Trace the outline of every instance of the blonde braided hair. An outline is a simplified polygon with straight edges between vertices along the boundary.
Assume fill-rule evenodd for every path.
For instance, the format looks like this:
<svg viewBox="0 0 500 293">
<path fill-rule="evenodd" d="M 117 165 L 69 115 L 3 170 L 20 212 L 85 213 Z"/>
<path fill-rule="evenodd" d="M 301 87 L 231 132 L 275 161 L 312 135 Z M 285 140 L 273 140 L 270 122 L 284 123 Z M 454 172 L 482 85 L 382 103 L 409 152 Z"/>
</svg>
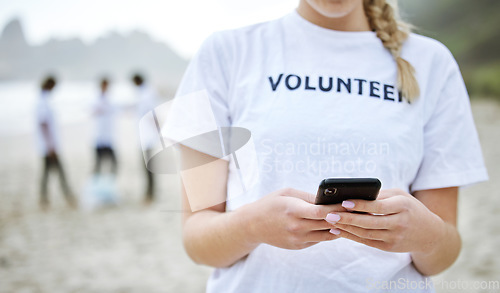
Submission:
<svg viewBox="0 0 500 293">
<path fill-rule="evenodd" d="M 410 102 L 414 101 L 419 96 L 420 92 L 418 83 L 415 77 L 415 69 L 410 63 L 401 57 L 401 51 L 403 43 L 408 37 L 410 30 L 408 25 L 400 20 L 394 8 L 385 0 L 363 0 L 365 13 L 371 28 L 375 31 L 377 36 L 382 42 L 385 48 L 389 50 L 396 62 L 398 71 L 397 86 L 403 97 Z"/>
</svg>

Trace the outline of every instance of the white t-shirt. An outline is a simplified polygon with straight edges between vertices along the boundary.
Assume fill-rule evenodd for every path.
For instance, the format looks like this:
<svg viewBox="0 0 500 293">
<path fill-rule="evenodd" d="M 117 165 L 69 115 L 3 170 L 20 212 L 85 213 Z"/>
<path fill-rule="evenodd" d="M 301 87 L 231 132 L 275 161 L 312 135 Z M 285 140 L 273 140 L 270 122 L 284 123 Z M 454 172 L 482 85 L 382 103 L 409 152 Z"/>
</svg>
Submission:
<svg viewBox="0 0 500 293">
<path fill-rule="evenodd" d="M 102 93 L 98 100 L 94 106 L 94 111 L 96 118 L 96 131 L 95 142 L 97 147 L 113 147 L 114 127 L 114 116 L 116 111 L 115 107 L 109 100 L 109 96 L 105 94 L 104 98 Z"/>
<path fill-rule="evenodd" d="M 381 180 L 383 189 L 398 188 L 409 191 L 468 185 L 488 178 L 470 108 L 469 98 L 456 62 L 450 52 L 440 42 L 412 33 L 402 49 L 402 56 L 415 67 L 421 93 L 418 100 L 410 104 L 398 96 L 396 88 L 396 65 L 390 53 L 384 48 L 373 31 L 347 32 L 330 30 L 311 24 L 294 11 L 281 19 L 234 30 L 216 33 L 206 40 L 188 68 L 176 95 L 178 101 L 194 92 L 203 91 L 207 93 L 217 125 L 249 128 L 255 147 L 259 177 L 257 183 L 243 194 L 227 202 L 227 209 L 232 210 L 258 199 L 280 188 L 289 187 L 315 193 L 321 180 L 328 177 L 376 177 Z M 410 254 L 386 252 L 345 239 L 337 239 L 300 250 L 288 250 L 261 244 L 246 257 L 228 268 L 216 268 L 208 282 L 207 292 L 359 292 L 376 291 L 389 284 L 398 289 L 417 286 L 416 292 L 433 292 L 429 279 L 418 273 L 412 264 Z M 203 106 L 180 107 L 174 100 L 163 135 L 173 140 L 188 137 L 198 123 L 195 113 Z M 228 156 L 230 163 L 228 182 L 228 198 L 242 185 L 232 157 Z"/>
<path fill-rule="evenodd" d="M 42 91 L 36 105 L 36 121 L 37 123 L 36 128 L 38 147 L 39 152 L 44 156 L 48 154 L 49 149 L 48 142 L 45 137 L 43 132 L 42 125 L 44 122 L 47 126 L 47 132 L 50 137 L 52 141 L 52 146 L 57 153 L 59 150 L 59 134 L 57 129 L 52 107 L 49 100 L 50 98 L 50 92 L 46 91 Z"/>
</svg>

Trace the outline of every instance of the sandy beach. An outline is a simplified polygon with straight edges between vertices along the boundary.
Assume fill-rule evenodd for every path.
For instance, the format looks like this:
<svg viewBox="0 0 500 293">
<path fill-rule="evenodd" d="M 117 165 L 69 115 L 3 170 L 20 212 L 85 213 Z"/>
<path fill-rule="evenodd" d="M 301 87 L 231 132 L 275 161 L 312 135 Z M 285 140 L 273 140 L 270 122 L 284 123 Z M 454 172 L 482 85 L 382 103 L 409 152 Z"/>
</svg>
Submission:
<svg viewBox="0 0 500 293">
<path fill-rule="evenodd" d="M 117 181 L 120 199 L 119 206 L 88 212 L 68 209 L 60 191 L 57 179 L 49 185 L 51 205 L 50 211 L 41 211 L 38 206 L 38 194 L 41 161 L 36 151 L 34 135 L 30 133 L 0 137 L 0 292 L 204 292 L 206 280 L 211 270 L 207 267 L 194 264 L 183 250 L 181 236 L 179 189 L 178 175 L 157 175 L 157 200 L 152 206 L 143 206 L 142 201 L 145 181 L 140 150 L 136 137 L 136 120 L 132 117 L 125 115 L 118 120 L 117 151 L 120 167 Z M 500 150 L 500 104 L 490 100 L 473 100 L 473 111 L 491 181 L 462 189 L 460 197 L 459 226 L 463 240 L 463 250 L 458 260 L 449 270 L 434 278 L 437 292 L 500 292 L 500 287 L 481 289 L 485 282 L 500 281 L 500 258 L 497 251 L 500 246 Z M 62 159 L 70 182 L 76 194 L 81 194 L 90 176 L 94 161 L 92 145 L 93 126 L 86 121 L 66 125 L 61 129 Z"/>
</svg>

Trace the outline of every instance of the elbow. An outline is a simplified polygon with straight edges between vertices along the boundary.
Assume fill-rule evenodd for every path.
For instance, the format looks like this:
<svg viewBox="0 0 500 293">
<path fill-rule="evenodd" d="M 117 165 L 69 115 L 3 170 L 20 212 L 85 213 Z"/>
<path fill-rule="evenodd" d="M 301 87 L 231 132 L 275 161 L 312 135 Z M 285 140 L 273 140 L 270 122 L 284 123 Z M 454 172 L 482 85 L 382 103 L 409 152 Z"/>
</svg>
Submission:
<svg viewBox="0 0 500 293">
<path fill-rule="evenodd" d="M 203 250 L 205 249 L 202 244 L 197 243 L 185 235 L 183 238 L 183 243 L 184 249 L 186 253 L 191 260 L 198 265 L 204 265 L 212 267 L 226 267 L 232 264 L 226 264 L 217 259 L 213 254 Z"/>
<path fill-rule="evenodd" d="M 195 263 L 199 265 L 203 265 L 205 264 L 202 259 L 202 258 L 199 257 L 199 253 L 197 253 L 197 251 L 196 247 L 193 246 L 189 238 L 184 233 L 183 238 L 183 246 L 186 253 L 191 260 Z"/>
<path fill-rule="evenodd" d="M 450 267 L 455 263 L 459 256 L 462 248 L 462 240 L 460 235 L 456 229 L 456 232 L 454 236 L 455 238 L 446 248 L 442 248 L 439 253 L 435 253 L 431 256 L 425 257 L 420 260 L 413 258 L 413 263 L 416 269 L 424 276 L 429 277 L 437 275 L 448 269 Z"/>
<path fill-rule="evenodd" d="M 441 272 L 437 272 L 440 273 L 445 270 L 452 266 L 455 263 L 459 256 L 462 250 L 462 243 L 463 245 L 462 239 L 460 234 L 457 229 L 456 232 L 456 244 L 455 248 L 452 253 L 452 255 L 450 258 L 450 262 Z"/>
<path fill-rule="evenodd" d="M 195 264 L 200 265 L 208 265 L 201 258 L 197 256 L 197 254 L 190 250 L 185 248 L 185 250 L 188 256 Z"/>
<path fill-rule="evenodd" d="M 184 249 L 191 260 L 198 265 L 203 265 L 212 267 L 217 268 L 221 268 L 228 267 L 234 264 L 236 262 L 231 262 L 217 255 L 213 252 L 205 251 L 203 245 L 196 244 L 192 241 L 190 241 L 187 237 L 183 237 L 183 243 Z"/>
</svg>

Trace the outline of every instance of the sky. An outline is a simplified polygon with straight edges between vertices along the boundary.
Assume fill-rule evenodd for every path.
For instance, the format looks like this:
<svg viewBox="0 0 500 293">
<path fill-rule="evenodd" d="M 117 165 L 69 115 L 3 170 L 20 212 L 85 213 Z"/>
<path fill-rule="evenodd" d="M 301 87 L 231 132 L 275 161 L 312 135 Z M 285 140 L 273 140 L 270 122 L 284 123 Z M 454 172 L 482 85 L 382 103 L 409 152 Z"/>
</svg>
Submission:
<svg viewBox="0 0 500 293">
<path fill-rule="evenodd" d="M 232 0 L 0 0 L 0 31 L 12 19 L 17 18 L 21 20 L 27 40 L 30 44 L 35 45 L 41 44 L 52 38 L 65 39 L 78 37 L 88 44 L 112 31 L 126 33 L 138 30 L 148 33 L 153 39 L 164 42 L 170 46 L 182 56 L 188 58 L 194 54 L 203 40 L 214 31 L 229 29 L 278 18 L 292 11 L 298 4 L 298 0 L 254 0 L 250 1 Z"/>
</svg>

